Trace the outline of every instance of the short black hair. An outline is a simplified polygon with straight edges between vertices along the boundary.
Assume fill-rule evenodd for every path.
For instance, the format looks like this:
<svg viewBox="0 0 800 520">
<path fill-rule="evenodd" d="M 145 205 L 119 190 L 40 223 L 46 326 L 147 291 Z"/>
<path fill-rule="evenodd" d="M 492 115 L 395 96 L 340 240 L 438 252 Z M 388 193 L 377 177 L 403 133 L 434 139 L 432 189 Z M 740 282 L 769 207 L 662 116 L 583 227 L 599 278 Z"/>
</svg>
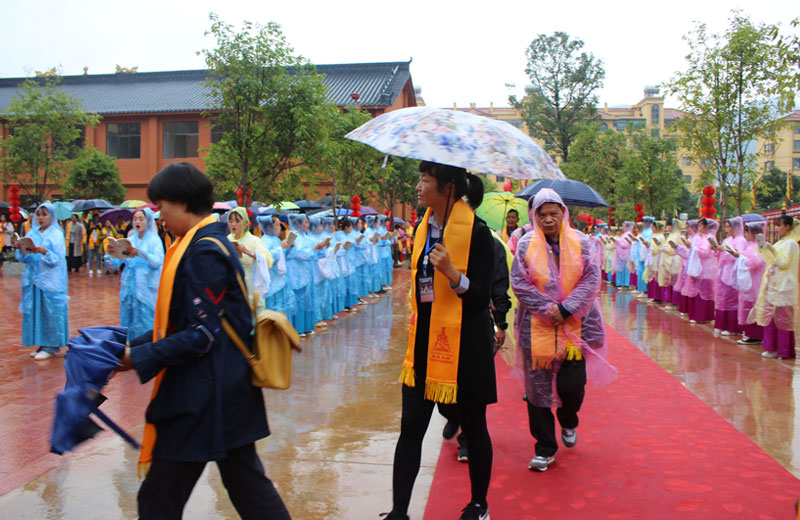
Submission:
<svg viewBox="0 0 800 520">
<path fill-rule="evenodd" d="M 519 217 L 519 214 L 517 210 L 512 208 L 511 210 L 510 208 L 506 214 L 506 216 L 512 212 Z"/>
<path fill-rule="evenodd" d="M 164 168 L 150 181 L 147 191 L 148 198 L 155 204 L 159 201 L 168 201 L 186 204 L 188 212 L 199 215 L 207 215 L 212 211 L 214 200 L 213 192 L 214 187 L 210 179 L 195 166 L 187 162 L 171 163 Z"/>
<path fill-rule="evenodd" d="M 783 214 L 777 218 L 777 222 L 783 225 L 788 226 L 792 226 L 794 221 L 793 217 L 789 216 L 790 215 Z"/>
</svg>

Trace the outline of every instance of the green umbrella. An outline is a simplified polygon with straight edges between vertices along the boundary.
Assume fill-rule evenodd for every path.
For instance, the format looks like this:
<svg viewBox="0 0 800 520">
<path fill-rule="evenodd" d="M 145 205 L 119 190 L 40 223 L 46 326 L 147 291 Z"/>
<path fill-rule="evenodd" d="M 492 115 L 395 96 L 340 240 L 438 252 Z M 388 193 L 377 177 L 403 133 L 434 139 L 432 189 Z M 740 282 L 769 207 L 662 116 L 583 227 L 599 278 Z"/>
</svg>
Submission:
<svg viewBox="0 0 800 520">
<path fill-rule="evenodd" d="M 492 192 L 484 195 L 482 203 L 476 210 L 476 214 L 487 223 L 489 227 L 495 230 L 501 230 L 506 224 L 506 215 L 510 209 L 515 209 L 519 215 L 519 220 L 518 225 L 523 226 L 529 222 L 527 207 L 527 201 L 516 197 L 512 193 L 504 192 Z"/>
<path fill-rule="evenodd" d="M 298 205 L 293 202 L 289 201 L 284 201 L 282 202 L 278 202 L 280 203 L 274 205 L 275 208 L 280 210 L 299 209 L 301 208 Z"/>
<path fill-rule="evenodd" d="M 141 200 L 126 200 L 118 207 L 128 209 L 137 209 L 140 207 L 145 206 L 149 203 Z"/>
</svg>

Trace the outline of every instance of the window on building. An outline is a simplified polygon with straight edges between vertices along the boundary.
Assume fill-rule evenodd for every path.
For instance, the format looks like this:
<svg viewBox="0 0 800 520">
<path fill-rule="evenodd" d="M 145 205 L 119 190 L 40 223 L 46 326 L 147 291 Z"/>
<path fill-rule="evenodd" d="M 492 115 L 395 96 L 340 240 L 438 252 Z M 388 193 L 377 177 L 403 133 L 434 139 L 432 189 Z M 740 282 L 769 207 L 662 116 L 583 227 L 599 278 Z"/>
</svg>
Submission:
<svg viewBox="0 0 800 520">
<path fill-rule="evenodd" d="M 796 152 L 800 152 L 800 140 L 794 140 L 793 143 L 793 151 Z"/>
<path fill-rule="evenodd" d="M 651 137 L 660 137 L 660 129 L 656 128 L 652 128 L 654 129 L 651 129 Z"/>
<path fill-rule="evenodd" d="M 775 168 L 775 161 L 770 160 L 765 162 L 765 170 L 768 172 Z"/>
<path fill-rule="evenodd" d="M 504 183 L 505 181 L 505 177 L 498 175 L 496 175 L 496 182 L 500 183 Z"/>
<path fill-rule="evenodd" d="M 163 123 L 163 158 L 177 158 L 198 157 L 198 121 L 184 121 L 182 122 L 167 122 Z"/>
<path fill-rule="evenodd" d="M 660 126 L 660 108 L 658 104 L 654 104 L 651 108 L 651 124 L 655 126 Z"/>
<path fill-rule="evenodd" d="M 141 128 L 140 123 L 123 123 L 119 124 L 107 124 L 107 155 L 120 159 L 136 159 L 140 158 L 140 148 Z"/>
<path fill-rule="evenodd" d="M 794 134 L 800 134 L 800 125 L 795 125 L 793 130 Z"/>
<path fill-rule="evenodd" d="M 216 123 L 211 126 L 211 144 L 217 143 L 221 140 L 224 133 L 223 129 L 221 125 Z"/>
<path fill-rule="evenodd" d="M 600 125 L 600 129 L 601 131 L 605 131 L 609 128 L 607 123 L 606 122 L 602 122 Z"/>
<path fill-rule="evenodd" d="M 800 158 L 793 158 L 793 170 L 800 170 Z"/>
<path fill-rule="evenodd" d="M 774 154 L 775 148 L 774 143 L 766 143 L 764 146 L 764 153 L 770 155 Z"/>
<path fill-rule="evenodd" d="M 691 184 L 692 180 L 692 176 L 690 175 L 683 175 L 683 180 L 685 184 Z"/>
<path fill-rule="evenodd" d="M 627 125 L 632 125 L 634 129 L 639 128 L 646 126 L 646 121 L 643 119 L 639 119 L 627 118 L 625 119 L 618 119 L 613 122 L 614 126 L 617 131 L 623 131 L 629 126 Z"/>
<path fill-rule="evenodd" d="M 711 167 L 712 165 L 712 161 L 709 159 L 703 159 L 700 164 L 701 168 L 706 169 Z"/>
<path fill-rule="evenodd" d="M 685 157 L 683 158 L 682 159 L 682 165 L 685 166 L 690 166 L 692 165 L 692 161 L 691 158 Z"/>
</svg>

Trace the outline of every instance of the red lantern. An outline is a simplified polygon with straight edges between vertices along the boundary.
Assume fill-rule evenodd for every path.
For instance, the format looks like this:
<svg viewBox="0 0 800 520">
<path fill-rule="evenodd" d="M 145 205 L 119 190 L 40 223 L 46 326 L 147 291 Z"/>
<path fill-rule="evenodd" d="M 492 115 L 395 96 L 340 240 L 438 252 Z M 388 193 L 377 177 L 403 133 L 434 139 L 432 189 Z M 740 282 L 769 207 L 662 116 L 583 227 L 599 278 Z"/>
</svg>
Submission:
<svg viewBox="0 0 800 520">
<path fill-rule="evenodd" d="M 504 184 L 504 191 L 507 192 L 511 192 L 513 189 L 513 185 L 511 180 L 506 180 Z"/>
<path fill-rule="evenodd" d="M 717 199 L 713 196 L 716 192 L 715 188 L 709 185 L 703 188 L 702 192 L 704 196 L 701 201 L 700 215 L 704 217 L 711 218 L 715 214 L 717 210 L 714 206 L 717 203 Z"/>
<path fill-rule="evenodd" d="M 239 187 L 236 191 L 236 195 L 239 197 L 241 197 L 243 195 L 243 191 L 241 187 Z"/>
<path fill-rule="evenodd" d="M 355 217 L 361 217 L 360 209 L 363 207 L 360 205 L 361 199 L 359 196 L 354 196 L 350 198 L 351 204 L 350 211 L 351 209 L 351 215 Z"/>
<path fill-rule="evenodd" d="M 10 220 L 16 224 L 20 222 L 22 218 L 20 211 L 20 198 L 19 196 L 20 190 L 18 186 L 9 186 Z"/>
</svg>

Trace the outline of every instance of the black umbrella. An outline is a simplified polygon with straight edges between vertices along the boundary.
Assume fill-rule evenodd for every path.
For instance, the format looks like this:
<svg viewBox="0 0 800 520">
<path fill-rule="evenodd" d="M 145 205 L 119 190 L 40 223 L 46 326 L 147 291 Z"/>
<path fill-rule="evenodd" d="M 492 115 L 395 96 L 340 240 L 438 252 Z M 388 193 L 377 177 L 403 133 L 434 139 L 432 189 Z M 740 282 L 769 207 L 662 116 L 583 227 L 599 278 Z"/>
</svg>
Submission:
<svg viewBox="0 0 800 520">
<path fill-rule="evenodd" d="M 115 207 L 103 199 L 87 199 L 75 203 L 73 208 L 73 212 L 81 212 L 93 210 L 98 209 L 110 209 Z"/>
<path fill-rule="evenodd" d="M 349 197 L 339 195 L 336 199 L 338 208 L 342 208 L 349 209 L 350 205 Z M 319 206 L 330 208 L 332 204 L 332 195 L 327 195 L 319 200 Z"/>
<path fill-rule="evenodd" d="M 68 344 L 69 349 L 64 362 L 66 381 L 65 389 L 57 394 L 53 426 L 51 433 L 51 451 L 58 454 L 71 450 L 78 444 L 92 437 L 103 429 L 90 418 L 90 414 L 95 416 L 137 449 L 139 445 L 97 407 L 106 399 L 99 393 L 108 381 L 113 371 L 120 366 L 120 358 L 126 346 L 127 329 L 123 327 L 87 327 L 79 330 L 80 335 L 71 339 Z"/>
<path fill-rule="evenodd" d="M 300 209 L 300 210 L 305 212 L 313 210 L 317 210 L 322 209 L 321 205 L 313 201 L 305 200 L 294 201 L 295 203 Z"/>
<path fill-rule="evenodd" d="M 569 179 L 560 180 L 542 179 L 526 187 L 514 196 L 527 200 L 533 197 L 543 188 L 549 188 L 554 190 L 562 199 L 567 206 L 576 206 L 592 208 L 595 207 L 608 207 L 609 205 L 599 193 L 589 186 L 578 181 Z"/>
</svg>

